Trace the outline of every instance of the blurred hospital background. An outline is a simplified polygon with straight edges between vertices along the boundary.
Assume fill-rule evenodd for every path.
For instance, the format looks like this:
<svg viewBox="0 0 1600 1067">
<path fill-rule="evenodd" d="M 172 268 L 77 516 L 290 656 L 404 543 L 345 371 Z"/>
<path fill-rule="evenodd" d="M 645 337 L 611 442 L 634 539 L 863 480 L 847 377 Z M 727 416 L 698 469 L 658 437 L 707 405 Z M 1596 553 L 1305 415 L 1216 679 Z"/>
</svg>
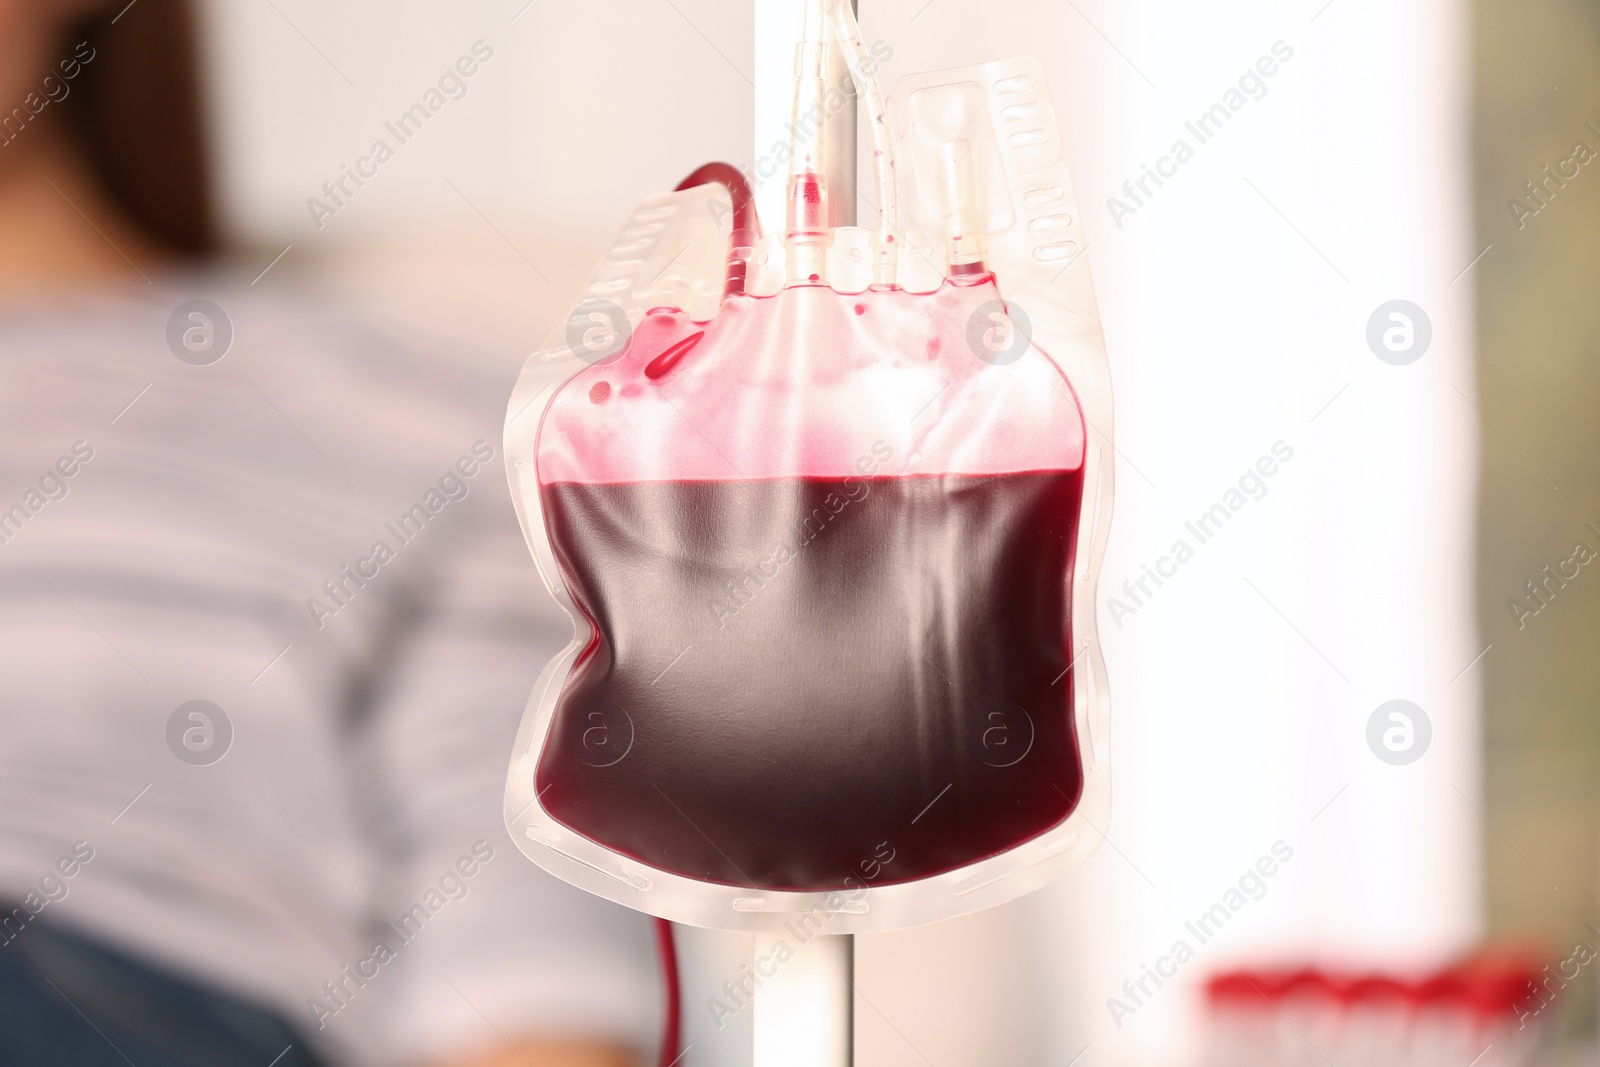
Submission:
<svg viewBox="0 0 1600 1067">
<path fill-rule="evenodd" d="M 1199 5 L 1169 0 L 860 0 L 864 36 L 888 47 L 880 79 L 1030 52 L 1046 63 L 1084 222 L 1118 391 L 1117 518 L 1099 599 L 1114 696 L 1114 817 L 1095 859 L 1057 886 L 1012 906 L 934 928 L 861 939 L 858 1062 L 879 1065 L 1191 1063 L 1228 1041 L 1233 1062 L 1517 1062 L 1531 1051 L 1591 1058 L 1597 970 L 1578 948 L 1600 947 L 1599 715 L 1600 576 L 1577 546 L 1600 552 L 1600 376 L 1594 255 L 1600 200 L 1600 7 L 1582 0 L 1247 0 Z M 786 93 L 787 54 L 769 43 L 795 4 L 778 0 L 386 0 L 211 0 L 202 8 L 226 233 L 245 277 L 345 298 L 377 314 L 467 339 L 514 366 L 554 328 L 632 204 L 715 158 L 750 168 L 783 136 L 756 91 Z M 1124 593 L 1186 537 L 1186 524 L 1238 487 L 1249 502 L 1162 585 Z M 465 55 L 476 61 L 424 123 L 389 131 Z M 1273 478 L 1240 484 L 1261 456 L 1287 452 Z M 359 164 L 368 176 L 335 200 L 327 189 Z M 1220 104 L 1227 114 L 1200 138 L 1194 125 Z M 380 138 L 395 151 L 366 164 Z"/>
</svg>

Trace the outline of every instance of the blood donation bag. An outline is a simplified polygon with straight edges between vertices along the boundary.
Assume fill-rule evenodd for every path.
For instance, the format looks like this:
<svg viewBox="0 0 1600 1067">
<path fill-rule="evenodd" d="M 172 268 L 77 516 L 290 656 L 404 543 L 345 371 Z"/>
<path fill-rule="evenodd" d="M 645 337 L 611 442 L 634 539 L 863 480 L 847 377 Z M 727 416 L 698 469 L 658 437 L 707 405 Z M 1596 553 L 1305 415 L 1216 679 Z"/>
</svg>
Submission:
<svg viewBox="0 0 1600 1067">
<path fill-rule="evenodd" d="M 1036 888 L 1093 850 L 1108 819 L 1107 690 L 1095 628 L 1094 585 L 1110 517 L 1110 384 L 1076 208 L 1041 70 L 1028 59 L 908 78 L 886 102 L 863 82 L 879 163 L 882 219 L 876 228 L 827 228 L 821 170 L 810 148 L 797 151 L 785 229 L 760 237 L 743 178 L 719 165 L 638 207 L 553 342 L 530 358 L 508 410 L 506 441 L 517 511 L 548 589 L 574 619 L 575 637 L 541 674 L 520 730 L 507 791 L 507 825 L 528 855 L 571 882 L 654 915 L 704 926 L 760 929 L 801 913 L 827 913 L 837 933 L 909 926 L 987 907 Z M 836 24 L 836 40 L 850 55 L 852 26 Z M 802 45 L 799 76 L 819 60 Z"/>
<path fill-rule="evenodd" d="M 562 386 L 545 412 L 536 454 L 538 487 L 559 575 L 591 632 L 566 679 L 534 777 L 545 809 L 557 822 L 652 867 L 725 885 L 794 890 L 837 889 L 881 840 L 896 852 L 878 879 L 883 885 L 939 874 L 1007 850 L 1060 822 L 1077 802 L 1081 776 L 1071 722 L 1069 594 L 1082 481 L 1083 421 L 1061 372 L 1035 349 L 1004 368 L 981 361 L 966 344 L 965 325 L 998 295 L 990 282 L 918 296 L 900 290 L 849 296 L 811 285 L 764 298 L 736 297 L 703 326 L 676 312 L 647 315 L 618 362 L 585 369 Z"/>
</svg>

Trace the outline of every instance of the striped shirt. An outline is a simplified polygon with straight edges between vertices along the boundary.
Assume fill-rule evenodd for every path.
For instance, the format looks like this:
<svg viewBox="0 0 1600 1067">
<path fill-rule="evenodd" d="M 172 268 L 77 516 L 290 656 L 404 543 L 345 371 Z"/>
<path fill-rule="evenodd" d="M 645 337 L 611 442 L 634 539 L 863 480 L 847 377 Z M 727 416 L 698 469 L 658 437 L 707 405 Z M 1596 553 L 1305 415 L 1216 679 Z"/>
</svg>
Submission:
<svg viewBox="0 0 1600 1067">
<path fill-rule="evenodd" d="M 402 340 L 316 305 L 203 278 L 173 278 L 139 294 L 105 294 L 0 310 L 0 715 L 0 898 L 25 903 L 4 921 L 0 942 L 24 936 L 34 916 L 68 924 L 279 1010 L 328 1051 L 375 1064 L 495 1045 L 497 1032 L 604 1036 L 648 1045 L 658 1002 L 645 920 L 551 879 L 517 853 L 500 817 L 505 773 L 516 725 L 539 670 L 572 631 L 541 586 L 510 507 L 499 435 L 518 360 L 414 335 Z M 182 308 L 202 297 L 224 310 Z"/>
</svg>

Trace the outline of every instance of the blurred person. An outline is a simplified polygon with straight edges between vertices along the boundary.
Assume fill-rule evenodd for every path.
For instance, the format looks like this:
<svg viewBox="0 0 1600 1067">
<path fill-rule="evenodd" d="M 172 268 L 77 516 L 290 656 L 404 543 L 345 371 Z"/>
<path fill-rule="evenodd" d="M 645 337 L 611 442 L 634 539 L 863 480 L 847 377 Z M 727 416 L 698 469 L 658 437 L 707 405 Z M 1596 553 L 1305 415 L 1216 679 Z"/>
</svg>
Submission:
<svg viewBox="0 0 1600 1067">
<path fill-rule="evenodd" d="M 215 246 L 191 23 L 180 0 L 0 0 L 0 692 L 0 1060 L 7 1064 L 298 1067 L 352 1063 L 605 1067 L 635 1063 L 659 1024 L 657 981 L 646 920 L 557 882 L 520 856 L 500 818 L 505 763 L 523 705 L 542 664 L 571 631 L 539 585 L 509 504 L 499 432 L 517 364 L 423 337 L 400 341 L 312 303 L 273 296 L 188 266 Z"/>
</svg>

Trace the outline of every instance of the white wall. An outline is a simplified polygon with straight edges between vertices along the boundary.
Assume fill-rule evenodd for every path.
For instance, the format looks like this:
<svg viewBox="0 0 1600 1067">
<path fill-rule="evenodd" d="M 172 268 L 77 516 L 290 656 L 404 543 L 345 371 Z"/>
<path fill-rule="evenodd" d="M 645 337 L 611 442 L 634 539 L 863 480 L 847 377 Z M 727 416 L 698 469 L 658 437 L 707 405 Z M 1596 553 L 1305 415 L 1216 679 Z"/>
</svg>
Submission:
<svg viewBox="0 0 1600 1067">
<path fill-rule="evenodd" d="M 335 6 L 306 0 L 236 3 L 213 0 L 206 6 L 212 78 L 218 92 L 226 218 L 234 234 L 258 247 L 259 270 L 289 242 L 295 246 L 279 267 L 312 271 L 402 314 L 465 318 L 493 340 L 530 349 L 561 314 L 628 208 L 643 196 L 670 186 L 708 158 L 749 163 L 751 14 L 744 5 L 713 1 L 555 3 L 551 0 L 348 0 Z M 412 105 L 479 39 L 494 50 L 459 100 L 450 101 L 403 147 L 383 127 Z M 388 139 L 397 152 L 338 214 L 317 227 L 305 202 L 380 139 Z"/>
<path fill-rule="evenodd" d="M 1472 395 L 1471 276 L 1451 282 L 1473 258 L 1467 205 L 1467 29 L 1457 4 L 1368 2 L 1206 5 L 1149 0 L 1140 4 L 1084 3 L 1065 21 L 1076 47 L 1100 49 L 1105 81 L 1090 102 L 1113 120 L 1077 174 L 1118 379 L 1122 496 L 1103 598 L 1157 559 L 1278 439 L 1295 449 L 1261 500 L 1252 502 L 1108 639 L 1116 694 L 1114 850 L 1103 850 L 1080 881 L 1052 892 L 1057 950 L 1089 1029 L 1057 1035 L 1063 1060 L 1090 1044 L 1094 1064 L 1179 1055 L 1192 1032 L 1195 982 L 1220 964 L 1265 957 L 1418 966 L 1466 945 L 1479 925 L 1477 778 L 1477 676 L 1471 581 L 1477 416 L 1462 394 Z M 1119 228 L 1105 201 L 1188 134 L 1185 128 L 1280 39 L 1295 51 L 1254 99 Z M 1421 704 L 1435 727 L 1431 750 L 1413 766 L 1387 766 L 1366 747 L 1365 723 L 1378 704 L 1399 697 Z M 1418 302 L 1433 320 L 1433 347 L 1409 367 L 1380 363 L 1363 339 L 1369 314 L 1393 297 Z M 1230 922 L 1226 933 L 1202 947 L 1185 929 L 1280 838 L 1295 856 Z M 1200 954 L 1138 1006 L 1120 990 L 1184 938 Z M 1139 1008 L 1113 1025 L 1108 997 Z"/>
</svg>

